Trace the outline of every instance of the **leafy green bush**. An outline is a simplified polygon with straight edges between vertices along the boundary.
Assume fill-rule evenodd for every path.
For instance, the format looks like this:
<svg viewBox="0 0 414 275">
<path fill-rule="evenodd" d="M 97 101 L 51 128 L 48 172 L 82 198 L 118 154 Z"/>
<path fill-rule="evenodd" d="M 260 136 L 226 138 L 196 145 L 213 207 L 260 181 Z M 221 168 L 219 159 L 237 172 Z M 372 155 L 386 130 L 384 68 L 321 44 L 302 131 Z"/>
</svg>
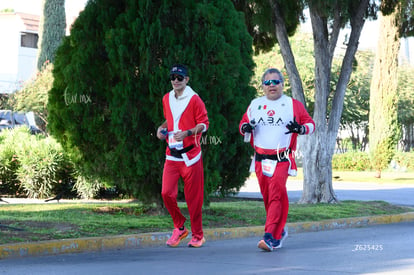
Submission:
<svg viewBox="0 0 414 275">
<path fill-rule="evenodd" d="M 36 124 L 44 131 L 46 130 L 47 118 L 48 113 L 46 108 L 48 100 L 48 91 L 52 88 L 53 80 L 52 69 L 53 71 L 53 63 L 46 63 L 40 72 L 37 73 L 36 77 L 26 82 L 23 88 L 19 91 L 13 94 L 8 102 L 13 106 L 13 110 L 27 112 L 33 111 L 36 115 Z"/>
<path fill-rule="evenodd" d="M 395 160 L 398 165 L 399 166 L 405 168 L 409 170 L 414 170 L 414 151 L 410 151 L 412 152 L 396 152 L 396 154 L 394 156 L 393 160 Z"/>
<path fill-rule="evenodd" d="M 52 137 L 35 136 L 27 133 L 27 141 L 22 144 L 18 149 L 18 153 L 20 164 L 17 174 L 22 186 L 28 197 L 35 198 L 45 198 L 62 191 L 61 189 L 64 179 L 59 176 L 67 174 L 66 170 L 70 167 L 70 163 L 66 156 L 61 146 Z"/>
<path fill-rule="evenodd" d="M 20 186 L 19 181 L 17 178 L 17 170 L 20 165 L 17 155 L 16 150 L 16 146 L 13 138 L 7 138 L 11 135 L 12 131 L 8 130 L 3 130 L 0 134 L 0 194 L 4 195 L 6 194 L 13 195 L 17 194 Z"/>
<path fill-rule="evenodd" d="M 370 158 L 368 153 L 362 152 L 346 152 L 348 153 L 338 154 L 334 154 L 332 162 L 332 169 L 335 170 L 348 171 L 346 170 L 353 171 L 360 171 L 371 170 L 372 168 L 370 161 Z"/>
<path fill-rule="evenodd" d="M 103 184 L 97 180 L 93 179 L 87 178 L 84 176 L 80 175 L 76 178 L 76 182 L 74 188 L 76 189 L 79 196 L 84 199 L 89 199 L 95 197 L 103 186 Z"/>
<path fill-rule="evenodd" d="M 1 194 L 19 195 L 20 191 L 24 192 L 28 197 L 35 198 L 44 198 L 59 193 L 63 193 L 67 194 L 71 192 L 74 184 L 73 172 L 74 170 L 72 163 L 64 152 L 61 146 L 51 137 L 46 137 L 42 135 L 31 135 L 27 127 L 21 127 L 11 130 L 5 130 L 0 133 L 0 190 Z"/>
<path fill-rule="evenodd" d="M 11 103 L 12 100 L 11 99 L 10 100 L 11 96 L 10 94 L 0 94 L 0 109 L 3 110 L 8 110 L 13 109 Z"/>
</svg>

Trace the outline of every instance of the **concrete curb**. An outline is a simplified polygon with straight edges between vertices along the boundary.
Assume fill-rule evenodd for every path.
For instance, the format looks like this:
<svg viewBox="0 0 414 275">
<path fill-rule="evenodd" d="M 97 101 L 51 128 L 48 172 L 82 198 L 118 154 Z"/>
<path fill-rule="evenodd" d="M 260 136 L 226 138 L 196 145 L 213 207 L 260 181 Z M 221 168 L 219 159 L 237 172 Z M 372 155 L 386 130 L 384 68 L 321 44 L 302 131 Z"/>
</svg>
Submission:
<svg viewBox="0 0 414 275">
<path fill-rule="evenodd" d="M 0 259 L 13 258 L 22 258 L 32 256 L 56 255 L 60 254 L 99 251 L 119 249 L 138 248 L 165 245 L 166 240 L 170 237 L 171 233 L 146 233 L 141 234 L 86 238 L 45 241 L 30 243 L 21 243 L 0 245 Z M 289 233 L 312 232 L 326 230 L 360 227 L 379 224 L 385 224 L 401 222 L 414 221 L 414 212 L 403 213 L 403 214 L 362 217 L 328 220 L 313 222 L 308 222 L 288 223 Z M 210 229 L 204 229 L 204 234 L 207 240 L 216 240 L 240 238 L 251 237 L 261 237 L 263 234 L 263 226 L 257 226 L 253 227 L 224 228 Z"/>
</svg>

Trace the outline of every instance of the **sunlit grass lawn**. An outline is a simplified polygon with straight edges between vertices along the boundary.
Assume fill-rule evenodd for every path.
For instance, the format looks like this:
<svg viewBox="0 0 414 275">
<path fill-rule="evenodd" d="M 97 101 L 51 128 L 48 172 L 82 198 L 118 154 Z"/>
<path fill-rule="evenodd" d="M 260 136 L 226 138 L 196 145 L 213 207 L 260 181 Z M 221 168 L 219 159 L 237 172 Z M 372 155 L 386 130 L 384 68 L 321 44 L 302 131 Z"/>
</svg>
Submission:
<svg viewBox="0 0 414 275">
<path fill-rule="evenodd" d="M 139 203 L 131 203 L 83 204 L 71 203 L 37 204 L 13 204 L 0 206 L 0 244 L 32 241 L 113 235 L 132 234 L 151 232 L 170 232 L 173 226 L 169 214 L 154 207 L 143 206 Z M 289 213 L 288 222 L 314 221 L 337 218 L 400 213 L 412 211 L 413 209 L 396 206 L 383 202 L 372 202 L 344 201 L 339 204 L 323 204 L 305 205 L 291 204 Z M 203 209 L 203 228 L 237 227 L 244 226 L 263 226 L 265 221 L 265 211 L 262 201 L 234 199 L 223 201 L 212 202 L 210 206 Z M 179 203 L 188 219 L 188 212 L 185 203 Z M 185 225 L 190 227 L 189 219 Z"/>
<path fill-rule="evenodd" d="M 363 172 L 341 171 L 333 171 L 333 177 L 340 177 L 334 180 L 350 181 L 363 182 L 383 183 L 392 184 L 414 184 L 414 172 L 402 172 L 386 171 L 381 173 L 381 178 L 374 178 L 375 172 L 367 171 Z"/>
<path fill-rule="evenodd" d="M 381 173 L 381 178 L 374 178 L 375 172 L 373 171 L 338 171 L 334 170 L 332 174 L 333 174 L 333 181 L 337 181 L 364 182 L 368 182 L 384 184 L 414 184 L 414 172 L 410 171 L 406 172 L 402 172 L 386 170 Z M 297 177 L 289 177 L 290 180 L 303 180 L 303 169 L 299 167 Z M 254 176 L 254 173 L 251 175 Z"/>
</svg>

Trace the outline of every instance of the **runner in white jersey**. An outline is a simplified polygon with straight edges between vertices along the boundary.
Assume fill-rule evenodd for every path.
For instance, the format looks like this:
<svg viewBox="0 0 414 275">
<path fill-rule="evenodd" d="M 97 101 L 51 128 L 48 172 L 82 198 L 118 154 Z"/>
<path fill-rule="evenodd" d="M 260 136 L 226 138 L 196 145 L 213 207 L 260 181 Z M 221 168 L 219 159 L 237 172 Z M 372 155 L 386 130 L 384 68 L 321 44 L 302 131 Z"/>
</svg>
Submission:
<svg viewBox="0 0 414 275">
<path fill-rule="evenodd" d="M 298 134 L 303 135 L 313 133 L 315 128 L 314 122 L 301 102 L 283 94 L 284 80 L 279 70 L 272 68 L 263 73 L 262 86 L 265 95 L 252 100 L 240 123 L 240 133 L 246 137 L 251 136 L 249 141 L 255 151 L 253 162 L 263 198 L 266 214 L 265 233 L 263 239 L 258 243 L 258 247 L 266 251 L 271 251 L 282 247 L 282 243 L 289 233 L 285 229 L 289 205 L 286 187 L 286 182 L 289 175 L 296 176 L 297 169 L 294 157 L 295 153 Z"/>
</svg>

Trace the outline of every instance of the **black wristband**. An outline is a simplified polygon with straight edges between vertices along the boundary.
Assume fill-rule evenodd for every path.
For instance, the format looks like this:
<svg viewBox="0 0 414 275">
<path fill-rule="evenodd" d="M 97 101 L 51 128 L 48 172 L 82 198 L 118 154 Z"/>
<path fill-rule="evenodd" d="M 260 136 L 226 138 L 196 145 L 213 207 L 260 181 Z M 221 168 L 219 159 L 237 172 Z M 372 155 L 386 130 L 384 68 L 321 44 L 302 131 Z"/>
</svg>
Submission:
<svg viewBox="0 0 414 275">
<path fill-rule="evenodd" d="M 301 130 L 299 134 L 302 135 L 304 135 L 306 132 L 306 127 L 303 125 L 301 125 Z"/>
<path fill-rule="evenodd" d="M 191 130 L 187 130 L 187 136 L 189 136 L 193 135 L 192 131 Z"/>
</svg>

